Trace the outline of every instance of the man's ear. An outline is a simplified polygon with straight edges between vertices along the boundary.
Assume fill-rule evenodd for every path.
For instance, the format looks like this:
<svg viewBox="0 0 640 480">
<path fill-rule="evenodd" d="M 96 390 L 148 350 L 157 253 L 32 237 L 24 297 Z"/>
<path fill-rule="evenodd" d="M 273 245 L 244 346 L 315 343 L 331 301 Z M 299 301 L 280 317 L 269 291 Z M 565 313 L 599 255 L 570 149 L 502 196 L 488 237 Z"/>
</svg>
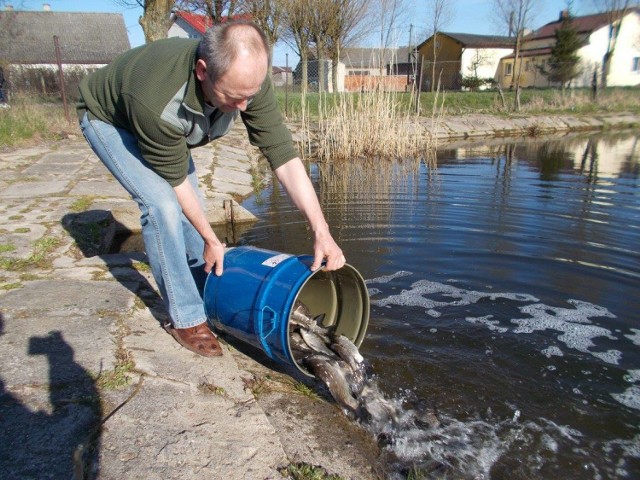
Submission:
<svg viewBox="0 0 640 480">
<path fill-rule="evenodd" d="M 196 75 L 198 79 L 198 80 L 202 81 L 205 80 L 207 73 L 207 67 L 205 61 L 201 59 L 198 59 L 196 63 L 195 70 Z"/>
</svg>

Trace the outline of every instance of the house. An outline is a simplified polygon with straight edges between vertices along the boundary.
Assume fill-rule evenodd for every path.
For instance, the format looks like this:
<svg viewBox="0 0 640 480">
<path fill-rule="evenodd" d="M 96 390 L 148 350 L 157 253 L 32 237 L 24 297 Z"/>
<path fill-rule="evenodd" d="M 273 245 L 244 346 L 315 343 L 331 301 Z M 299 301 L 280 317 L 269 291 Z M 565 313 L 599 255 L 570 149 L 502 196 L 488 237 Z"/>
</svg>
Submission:
<svg viewBox="0 0 640 480">
<path fill-rule="evenodd" d="M 440 84 L 442 88 L 449 90 L 457 90 L 462 88 L 462 78 L 469 77 L 498 80 L 500 59 L 514 51 L 515 39 L 511 37 L 468 34 L 463 33 L 439 32 L 434 36 L 430 37 L 416 47 L 421 64 L 422 90 L 430 90 L 432 79 L 435 72 L 435 82 Z M 435 41 L 435 56 L 434 53 L 434 39 Z"/>
<path fill-rule="evenodd" d="M 204 35 L 205 31 L 213 25 L 213 19 L 209 16 L 195 13 L 187 11 L 173 10 L 170 17 L 171 23 L 167 36 L 170 37 L 191 38 L 200 39 Z M 241 15 L 235 15 L 231 17 L 223 17 L 222 21 L 225 22 L 230 18 L 234 20 L 241 19 L 250 20 L 251 16 L 246 13 Z"/>
<path fill-rule="evenodd" d="M 15 11 L 10 9 L 0 12 L 0 64 L 9 78 L 11 91 L 36 91 L 43 95 L 60 92 L 58 77 L 58 53 L 67 89 L 72 96 L 76 93 L 77 83 L 87 73 L 108 64 L 120 54 L 130 49 L 129 39 L 122 14 L 112 13 L 86 13 L 54 12 L 47 9 L 40 11 Z"/>
<path fill-rule="evenodd" d="M 365 91 L 380 87 L 387 91 L 406 91 L 414 80 L 417 67 L 412 48 L 406 47 L 380 48 L 344 48 L 340 53 L 340 62 L 344 64 L 345 73 L 344 86 L 345 91 Z"/>
<path fill-rule="evenodd" d="M 416 67 L 409 47 L 379 48 L 355 48 L 351 47 L 341 49 L 338 65 L 338 91 L 369 91 L 380 87 L 388 91 L 406 91 L 412 80 Z M 307 80 L 311 91 L 318 89 L 320 70 L 319 62 L 314 57 L 307 61 Z M 333 92 L 332 77 L 332 60 L 324 59 L 324 91 Z M 293 73 L 295 83 L 300 84 L 302 77 L 302 65 L 300 61 Z"/>
<path fill-rule="evenodd" d="M 520 85 L 524 87 L 546 87 L 552 84 L 539 70 L 548 63 L 555 40 L 555 34 L 567 12 L 563 10 L 557 20 L 549 23 L 523 38 L 523 45 L 517 65 L 513 53 L 501 59 L 500 83 L 504 88 L 512 85 L 514 72 L 520 71 Z M 609 40 L 610 16 L 608 12 L 571 18 L 583 46 L 576 52 L 580 59 L 581 75 L 571 82 L 574 87 L 590 87 L 594 74 L 600 75 Z M 636 8 L 628 11 L 620 21 L 620 30 L 607 78 L 607 86 L 631 86 L 640 85 L 640 9 Z"/>
<path fill-rule="evenodd" d="M 286 85 L 293 86 L 293 73 L 291 67 L 281 67 L 274 66 L 272 69 L 272 77 L 273 85 L 277 87 L 282 87 Z"/>
<path fill-rule="evenodd" d="M 44 11 L 21 11 L 5 10 L 0 13 L 0 62 L 24 68 L 57 68 L 54 37 L 57 37 L 61 62 L 64 69 L 75 67 L 86 69 L 98 68 L 109 63 L 121 53 L 130 49 L 130 44 L 123 16 L 118 13 L 81 13 Z"/>
</svg>

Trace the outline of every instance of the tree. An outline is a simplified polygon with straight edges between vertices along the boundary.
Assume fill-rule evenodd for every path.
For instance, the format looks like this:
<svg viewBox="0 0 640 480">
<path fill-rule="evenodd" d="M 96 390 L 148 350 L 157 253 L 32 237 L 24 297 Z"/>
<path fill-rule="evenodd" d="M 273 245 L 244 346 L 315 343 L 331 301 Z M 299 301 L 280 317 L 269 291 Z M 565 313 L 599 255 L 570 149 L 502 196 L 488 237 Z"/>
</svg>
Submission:
<svg viewBox="0 0 640 480">
<path fill-rule="evenodd" d="M 205 15 L 211 19 L 213 24 L 218 24 L 222 22 L 224 18 L 234 15 L 238 2 L 237 0 L 178 0 L 175 5 L 182 9 Z"/>
<path fill-rule="evenodd" d="M 328 22 L 325 41 L 325 47 L 332 62 L 332 77 L 333 91 L 337 93 L 338 68 L 341 49 L 350 42 L 354 41 L 364 35 L 364 30 L 360 29 L 366 17 L 366 13 L 370 2 L 369 0 L 325 0 L 329 8 Z"/>
<path fill-rule="evenodd" d="M 171 21 L 170 16 L 176 2 L 175 0 L 117 0 L 119 4 L 127 7 L 138 6 L 143 8 L 143 15 L 139 19 L 139 23 L 143 30 L 145 37 L 145 42 L 148 43 L 159 39 L 166 38 Z"/>
<path fill-rule="evenodd" d="M 555 43 L 551 50 L 548 66 L 541 69 L 542 73 L 552 82 L 558 82 L 561 84 L 563 96 L 567 84 L 581 73 L 579 65 L 580 59 L 577 52 L 581 44 L 577 31 L 573 25 L 570 11 L 567 10 L 563 16 L 561 24 L 555 31 Z"/>
<path fill-rule="evenodd" d="M 514 56 L 514 69 L 512 79 L 511 88 L 515 90 L 515 99 L 514 106 L 516 111 L 520 111 L 520 82 L 522 70 L 522 62 L 519 61 L 524 37 L 527 29 L 532 21 L 533 13 L 537 8 L 537 0 L 494 0 L 494 5 L 497 18 L 508 28 L 510 35 L 513 31 L 516 36 L 516 42 Z"/>
<path fill-rule="evenodd" d="M 433 59 L 431 71 L 431 80 L 430 89 L 433 93 L 437 88 L 436 81 L 436 62 L 439 51 L 439 47 L 438 34 L 445 25 L 451 18 L 453 10 L 453 4 L 451 0 L 430 0 L 427 10 L 432 32 L 432 49 Z"/>
<path fill-rule="evenodd" d="M 371 2 L 372 7 L 369 14 L 372 29 L 379 28 L 380 39 L 379 64 L 378 66 L 382 75 L 384 73 L 386 53 L 387 49 L 396 46 L 394 40 L 396 33 L 401 26 L 399 22 L 402 17 L 402 13 L 406 11 L 405 0 L 380 0 L 376 2 Z M 379 27 L 374 27 L 374 25 L 379 25 Z"/>
<path fill-rule="evenodd" d="M 285 14 L 285 28 L 283 34 L 283 40 L 297 52 L 300 58 L 301 68 L 301 84 L 303 100 L 307 90 L 308 78 L 308 62 L 310 54 L 311 44 L 311 34 L 309 26 L 311 22 L 310 15 L 313 0 L 283 0 L 283 7 Z"/>
<path fill-rule="evenodd" d="M 286 3 L 282 0 L 241 0 L 240 10 L 250 15 L 252 19 L 263 31 L 267 37 L 271 49 L 269 57 L 269 74 L 272 70 L 271 67 L 273 55 L 273 47 L 279 39 L 283 32 L 284 28 L 283 23 L 285 19 L 284 8 Z"/>
<path fill-rule="evenodd" d="M 606 13 L 609 25 L 607 48 L 603 57 L 601 73 L 601 86 L 606 87 L 612 59 L 614 54 L 623 18 L 629 13 L 631 9 L 637 6 L 636 2 L 629 0 L 594 0 L 594 5 Z"/>
</svg>

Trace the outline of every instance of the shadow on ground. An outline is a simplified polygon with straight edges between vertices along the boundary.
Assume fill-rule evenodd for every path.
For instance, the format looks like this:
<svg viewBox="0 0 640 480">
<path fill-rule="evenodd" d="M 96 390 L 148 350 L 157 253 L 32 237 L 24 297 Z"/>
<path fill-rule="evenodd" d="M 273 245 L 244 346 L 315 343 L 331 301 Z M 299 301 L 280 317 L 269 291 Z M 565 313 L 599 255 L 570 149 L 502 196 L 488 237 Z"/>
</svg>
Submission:
<svg viewBox="0 0 640 480">
<path fill-rule="evenodd" d="M 62 219 L 62 225 L 72 237 L 83 256 L 89 258 L 97 256 L 103 259 L 112 276 L 141 300 L 161 326 L 170 319 L 161 298 L 157 291 L 147 278 L 137 269 L 141 268 L 149 269 L 141 240 L 135 249 L 130 248 L 126 254 L 118 255 L 121 245 L 134 234 L 114 218 L 111 212 L 104 210 L 89 210 L 84 212 L 66 214 Z"/>
<path fill-rule="evenodd" d="M 0 478 L 95 478 L 99 470 L 99 457 L 101 434 L 102 405 L 94 378 L 74 360 L 74 352 L 60 331 L 52 331 L 46 336 L 29 338 L 28 354 L 46 356 L 49 366 L 49 383 L 44 385 L 36 384 L 18 386 L 15 393 L 6 389 L 5 378 L 0 380 Z M 0 336 L 4 335 L 5 321 L 0 313 Z M 48 390 L 50 402 L 43 401 L 42 389 Z M 37 409 L 31 410 L 35 404 Z"/>
</svg>

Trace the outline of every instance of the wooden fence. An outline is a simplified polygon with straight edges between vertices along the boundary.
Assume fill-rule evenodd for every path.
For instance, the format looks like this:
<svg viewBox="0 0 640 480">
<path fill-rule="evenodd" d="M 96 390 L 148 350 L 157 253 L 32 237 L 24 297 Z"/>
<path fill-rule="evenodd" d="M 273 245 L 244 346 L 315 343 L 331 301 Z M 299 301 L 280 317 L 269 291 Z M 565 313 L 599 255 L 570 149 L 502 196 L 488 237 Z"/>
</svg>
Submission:
<svg viewBox="0 0 640 480">
<path fill-rule="evenodd" d="M 344 78 L 345 91 L 351 92 L 364 91 L 373 91 L 381 88 L 385 91 L 396 91 L 401 92 L 408 91 L 410 88 L 407 75 L 397 75 L 377 76 L 369 75 L 365 76 L 359 75 L 349 75 Z"/>
</svg>

